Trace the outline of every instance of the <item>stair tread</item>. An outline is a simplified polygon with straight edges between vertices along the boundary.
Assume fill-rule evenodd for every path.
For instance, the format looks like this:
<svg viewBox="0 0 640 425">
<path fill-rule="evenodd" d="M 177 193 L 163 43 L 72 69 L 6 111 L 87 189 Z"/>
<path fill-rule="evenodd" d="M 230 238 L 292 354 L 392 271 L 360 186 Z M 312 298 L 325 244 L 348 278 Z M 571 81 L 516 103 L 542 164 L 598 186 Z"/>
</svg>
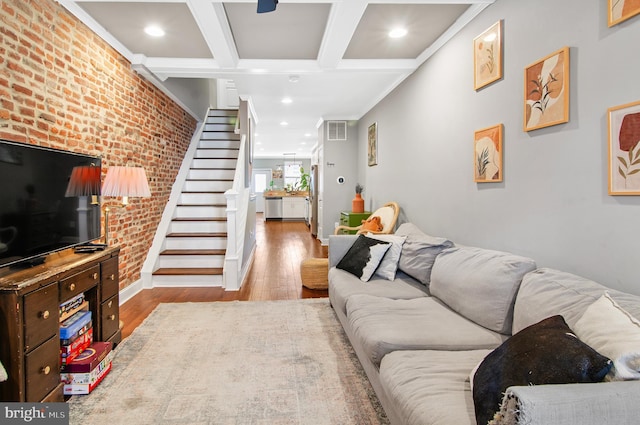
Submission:
<svg viewBox="0 0 640 425">
<path fill-rule="evenodd" d="M 220 268 L 161 268 L 151 273 L 154 275 L 171 275 L 175 276 L 182 275 L 188 276 L 189 275 L 222 275 L 224 269 Z"/>
<path fill-rule="evenodd" d="M 176 205 L 179 207 L 225 207 L 228 205 L 225 203 L 214 203 L 200 204 L 184 203 L 180 203 Z"/>
<path fill-rule="evenodd" d="M 226 250 L 222 249 L 168 249 L 161 252 L 160 255 L 226 255 Z"/>
<path fill-rule="evenodd" d="M 172 219 L 172 222 L 180 222 L 197 221 L 201 222 L 203 221 L 210 222 L 208 221 L 222 222 L 226 222 L 228 218 L 224 217 L 177 217 Z"/>
<path fill-rule="evenodd" d="M 227 237 L 227 232 L 174 232 L 167 234 L 167 237 L 218 237 L 222 238 Z"/>
</svg>

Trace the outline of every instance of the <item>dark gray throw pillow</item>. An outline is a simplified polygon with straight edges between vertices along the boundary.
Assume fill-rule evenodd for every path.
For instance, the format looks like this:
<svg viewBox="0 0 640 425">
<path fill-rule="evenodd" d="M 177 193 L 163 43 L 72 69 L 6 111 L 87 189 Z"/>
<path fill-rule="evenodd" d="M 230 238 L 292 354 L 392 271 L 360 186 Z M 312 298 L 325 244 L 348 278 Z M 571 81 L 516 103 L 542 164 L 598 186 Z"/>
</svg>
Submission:
<svg viewBox="0 0 640 425">
<path fill-rule="evenodd" d="M 574 335 L 562 316 L 556 315 L 543 320 L 520 331 L 494 350 L 482 361 L 473 377 L 473 396 L 477 425 L 486 425 L 499 409 L 502 397 L 508 387 L 547 384 L 580 383 L 601 382 L 612 367 L 612 362 L 581 341 Z"/>
<path fill-rule="evenodd" d="M 363 235 L 359 235 L 357 239 L 336 266 L 336 268 L 344 270 L 358 277 L 363 281 L 368 281 L 377 269 L 385 254 L 390 247 L 391 243 L 367 237 Z"/>
</svg>

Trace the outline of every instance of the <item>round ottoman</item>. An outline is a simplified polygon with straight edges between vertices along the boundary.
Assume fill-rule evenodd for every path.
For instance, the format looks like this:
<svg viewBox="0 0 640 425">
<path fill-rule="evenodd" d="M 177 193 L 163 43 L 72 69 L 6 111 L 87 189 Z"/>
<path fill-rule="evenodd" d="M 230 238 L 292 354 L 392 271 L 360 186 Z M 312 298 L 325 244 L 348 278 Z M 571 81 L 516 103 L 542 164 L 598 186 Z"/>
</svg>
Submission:
<svg viewBox="0 0 640 425">
<path fill-rule="evenodd" d="M 328 258 L 312 258 L 302 261 L 300 269 L 301 273 L 302 285 L 310 289 L 328 289 Z"/>
</svg>

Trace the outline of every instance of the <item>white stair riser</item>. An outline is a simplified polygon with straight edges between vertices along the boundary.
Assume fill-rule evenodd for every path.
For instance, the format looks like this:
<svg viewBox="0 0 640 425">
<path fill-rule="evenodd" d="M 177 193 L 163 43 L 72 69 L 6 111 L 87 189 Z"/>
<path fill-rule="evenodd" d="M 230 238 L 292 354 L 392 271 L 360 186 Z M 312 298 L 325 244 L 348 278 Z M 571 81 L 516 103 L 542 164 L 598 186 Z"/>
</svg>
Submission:
<svg viewBox="0 0 640 425">
<path fill-rule="evenodd" d="M 152 277 L 152 283 L 153 287 L 223 287 L 223 279 L 222 275 L 187 275 L 175 276 L 157 275 Z"/>
<path fill-rule="evenodd" d="M 211 180 L 213 181 L 186 180 L 183 189 L 184 192 L 223 192 L 231 188 L 234 182 L 225 180 L 219 181 Z"/>
<path fill-rule="evenodd" d="M 195 217 L 200 218 L 218 218 L 226 216 L 226 205 L 222 206 L 178 206 L 175 211 L 175 217 L 182 218 L 191 218 Z"/>
<path fill-rule="evenodd" d="M 226 233 L 227 229 L 227 225 L 226 221 L 173 221 L 170 225 L 169 233 Z"/>
<path fill-rule="evenodd" d="M 231 123 L 206 123 L 204 127 L 204 131 L 215 131 L 234 132 L 235 130 L 235 125 Z"/>
<path fill-rule="evenodd" d="M 197 204 L 201 205 L 220 204 L 226 204 L 226 198 L 224 193 L 181 193 L 179 204 Z"/>
<path fill-rule="evenodd" d="M 234 178 L 235 173 L 235 169 L 223 170 L 208 170 L 190 169 L 188 175 L 188 179 L 200 179 L 198 180 L 206 179 L 213 180 L 220 179 L 229 180 Z"/>
<path fill-rule="evenodd" d="M 201 148 L 233 148 L 238 149 L 240 146 L 240 141 L 236 140 L 200 140 L 198 146 Z"/>
<path fill-rule="evenodd" d="M 226 249 L 227 243 L 227 239 L 223 237 L 214 238 L 202 237 L 167 237 L 165 240 L 165 249 Z"/>
<path fill-rule="evenodd" d="M 201 136 L 201 140 L 226 140 L 239 141 L 241 136 L 237 134 L 229 132 L 210 132 L 204 131 Z"/>
<path fill-rule="evenodd" d="M 235 124 L 237 120 L 237 116 L 229 116 L 225 115 L 223 116 L 208 116 L 205 122 L 207 124 L 215 124 L 219 123 L 228 124 L 233 124 L 235 127 Z"/>
<path fill-rule="evenodd" d="M 158 264 L 159 268 L 222 268 L 224 264 L 224 255 L 161 255 L 160 254 Z"/>
<path fill-rule="evenodd" d="M 237 159 L 213 159 L 201 158 L 199 159 L 194 159 L 192 162 L 191 168 L 224 168 L 235 169 L 237 163 Z"/>
<path fill-rule="evenodd" d="M 228 159 L 238 159 L 239 150 L 227 149 L 198 149 L 195 154 L 196 159 L 208 158 L 221 159 L 219 158 Z"/>
</svg>

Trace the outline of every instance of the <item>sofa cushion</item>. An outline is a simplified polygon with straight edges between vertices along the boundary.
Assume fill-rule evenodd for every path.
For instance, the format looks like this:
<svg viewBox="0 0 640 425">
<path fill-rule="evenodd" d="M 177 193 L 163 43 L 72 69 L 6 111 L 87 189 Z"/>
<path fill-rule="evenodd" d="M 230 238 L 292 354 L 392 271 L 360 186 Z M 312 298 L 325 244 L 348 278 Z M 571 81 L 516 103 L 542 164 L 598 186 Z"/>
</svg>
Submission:
<svg viewBox="0 0 640 425">
<path fill-rule="evenodd" d="M 468 379 L 469 371 L 488 354 L 490 350 L 454 351 L 396 351 L 385 356 L 380 365 L 380 379 L 383 389 L 391 403 L 395 407 L 403 425 L 439 425 L 443 424 L 470 425 L 475 424 L 474 407 Z"/>
<path fill-rule="evenodd" d="M 363 281 L 368 281 L 378 267 L 384 256 L 391 245 L 391 243 L 375 239 L 369 238 L 363 235 L 359 235 L 357 239 L 337 265 L 336 267 L 349 272 L 358 277 Z"/>
<path fill-rule="evenodd" d="M 526 275 L 523 280 L 515 302 L 513 324 L 513 334 L 518 331 L 547 317 L 555 315 L 562 315 L 569 326 L 573 329 L 576 323 L 586 310 L 590 306 L 607 291 L 614 300 L 624 309 L 636 318 L 640 318 L 640 296 L 630 294 L 608 288 L 591 280 L 567 272 L 546 268 L 540 268 Z"/>
<path fill-rule="evenodd" d="M 391 245 L 384 256 L 380 264 L 376 270 L 375 274 L 387 280 L 394 280 L 398 268 L 398 264 L 402 250 L 402 247 L 407 237 L 388 234 L 377 234 L 367 233 L 366 236 L 370 238 L 376 239 L 391 243 Z"/>
<path fill-rule="evenodd" d="M 445 250 L 437 257 L 433 267 L 430 288 L 432 295 L 437 297 L 454 310 L 469 319 L 491 330 L 505 334 L 511 334 L 514 301 L 523 276 L 536 268 L 535 262 L 531 259 L 504 252 L 471 247 L 458 247 Z"/>
<path fill-rule="evenodd" d="M 409 276 L 401 272 L 398 272 L 394 281 L 389 281 L 380 277 L 375 275 L 366 283 L 349 273 L 334 267 L 329 270 L 328 278 L 329 282 L 329 297 L 333 308 L 341 312 L 346 315 L 346 304 L 349 297 L 355 294 L 367 294 L 394 299 L 410 299 L 430 296 L 429 295 L 427 288 Z"/>
<path fill-rule="evenodd" d="M 614 366 L 608 376 L 608 380 L 623 380 L 640 379 L 640 322 L 617 304 L 607 292 L 588 307 L 573 329 L 578 337 L 601 354 L 606 356 L 613 360 Z"/>
<path fill-rule="evenodd" d="M 404 223 L 398 227 L 394 234 L 407 237 L 403 245 L 398 267 L 402 271 L 424 284 L 428 285 L 430 281 L 432 267 L 436 257 L 442 250 L 453 246 L 452 242 L 444 238 L 430 236 L 422 232 L 418 227 L 411 223 Z"/>
<path fill-rule="evenodd" d="M 500 345 L 506 337 L 476 324 L 453 311 L 433 297 L 425 297 L 409 300 L 397 300 L 361 294 L 349 297 L 346 304 L 348 322 L 354 336 L 363 348 L 365 355 L 377 366 L 384 356 L 390 352 L 400 350 L 459 350 L 492 349 Z"/>
<path fill-rule="evenodd" d="M 482 362 L 473 376 L 473 396 L 477 421 L 477 425 L 485 425 L 500 408 L 502 397 L 509 386 L 519 386 L 549 384 L 578 383 L 601 382 L 612 366 L 612 362 L 578 339 L 567 325 L 562 316 L 557 315 L 530 326 L 517 333 L 488 355 Z"/>
</svg>

